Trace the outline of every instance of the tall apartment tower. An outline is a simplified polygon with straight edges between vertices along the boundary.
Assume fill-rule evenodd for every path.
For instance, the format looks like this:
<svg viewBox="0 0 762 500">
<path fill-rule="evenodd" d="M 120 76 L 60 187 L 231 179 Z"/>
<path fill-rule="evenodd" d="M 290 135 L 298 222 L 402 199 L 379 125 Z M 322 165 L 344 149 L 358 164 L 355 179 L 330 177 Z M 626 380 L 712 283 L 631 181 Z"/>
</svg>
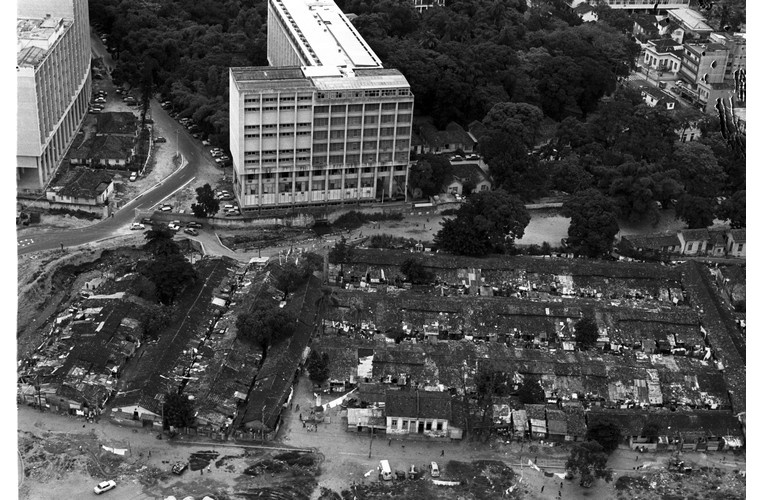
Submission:
<svg viewBox="0 0 762 500">
<path fill-rule="evenodd" d="M 332 0 L 268 0 L 268 59 L 269 67 L 230 68 L 230 147 L 234 170 L 234 189 L 242 209 L 300 207 L 321 204 L 367 202 L 404 196 L 407 182 L 414 97 L 404 76 L 397 70 L 384 68 L 379 59 Z"/>
<path fill-rule="evenodd" d="M 87 0 L 22 0 L 17 3 L 17 175 L 18 189 L 40 189 L 46 184 L 61 162 L 86 114 L 91 92 L 91 53 L 88 5 Z"/>
</svg>

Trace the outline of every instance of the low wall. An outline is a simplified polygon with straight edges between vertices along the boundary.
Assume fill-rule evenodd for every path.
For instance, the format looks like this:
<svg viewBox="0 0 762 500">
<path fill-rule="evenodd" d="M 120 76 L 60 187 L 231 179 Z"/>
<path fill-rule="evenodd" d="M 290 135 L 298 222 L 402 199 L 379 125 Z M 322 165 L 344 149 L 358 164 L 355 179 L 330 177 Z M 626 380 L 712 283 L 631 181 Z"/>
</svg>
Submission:
<svg viewBox="0 0 762 500">
<path fill-rule="evenodd" d="M 178 220 L 184 223 L 193 221 L 200 222 L 206 226 L 221 228 L 245 228 L 274 226 L 297 227 L 308 227 L 314 224 L 315 218 L 311 215 L 302 214 L 286 217 L 255 218 L 250 216 L 226 217 L 198 218 L 191 214 L 182 214 L 170 212 L 145 212 L 141 211 L 136 213 L 136 220 L 147 217 L 159 222 L 168 223 L 174 220 Z"/>
<path fill-rule="evenodd" d="M 17 198 L 18 203 L 24 208 L 33 207 L 45 209 L 57 209 L 80 210 L 97 215 L 101 218 L 108 217 L 108 207 L 103 205 L 91 205 L 70 203 L 54 202 L 44 199 L 33 199 L 35 200 L 21 198 Z"/>
</svg>

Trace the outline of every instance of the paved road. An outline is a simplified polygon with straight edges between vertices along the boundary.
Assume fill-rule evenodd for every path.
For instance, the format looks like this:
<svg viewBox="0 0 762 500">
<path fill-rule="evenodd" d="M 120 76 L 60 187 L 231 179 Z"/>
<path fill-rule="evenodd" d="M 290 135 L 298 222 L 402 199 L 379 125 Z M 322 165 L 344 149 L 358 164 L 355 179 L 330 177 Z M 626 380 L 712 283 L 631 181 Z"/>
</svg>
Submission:
<svg viewBox="0 0 762 500">
<path fill-rule="evenodd" d="M 156 132 L 164 133 L 170 147 L 178 149 L 188 163 L 150 190 L 142 194 L 122 208 L 111 217 L 88 227 L 47 233 L 28 234 L 17 240 L 18 254 L 58 248 L 62 245 L 66 247 L 76 246 L 107 238 L 117 230 L 133 221 L 137 210 L 148 210 L 194 179 L 202 161 L 211 161 L 211 158 L 198 141 L 192 138 L 189 133 L 165 112 L 153 99 L 150 106 Z"/>
</svg>

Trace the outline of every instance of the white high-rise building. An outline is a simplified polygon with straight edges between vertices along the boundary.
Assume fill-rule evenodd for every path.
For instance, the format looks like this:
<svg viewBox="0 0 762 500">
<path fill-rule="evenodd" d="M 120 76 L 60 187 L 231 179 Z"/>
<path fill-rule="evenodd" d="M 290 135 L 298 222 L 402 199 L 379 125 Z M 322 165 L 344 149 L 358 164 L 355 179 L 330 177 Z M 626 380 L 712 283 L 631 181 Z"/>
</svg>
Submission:
<svg viewBox="0 0 762 500">
<path fill-rule="evenodd" d="M 87 112 L 91 91 L 91 54 L 88 6 L 87 0 L 22 0 L 17 3 L 17 135 L 17 183 L 19 188 L 40 189 L 45 185 L 60 164 Z"/>
<path fill-rule="evenodd" d="M 405 196 L 409 158 L 414 97 L 404 76 L 397 70 L 384 68 L 379 59 L 332 0 L 268 0 L 268 67 L 230 68 L 230 146 L 235 175 L 234 188 L 242 209 L 253 208 L 305 206 L 330 203 L 366 202 Z"/>
</svg>

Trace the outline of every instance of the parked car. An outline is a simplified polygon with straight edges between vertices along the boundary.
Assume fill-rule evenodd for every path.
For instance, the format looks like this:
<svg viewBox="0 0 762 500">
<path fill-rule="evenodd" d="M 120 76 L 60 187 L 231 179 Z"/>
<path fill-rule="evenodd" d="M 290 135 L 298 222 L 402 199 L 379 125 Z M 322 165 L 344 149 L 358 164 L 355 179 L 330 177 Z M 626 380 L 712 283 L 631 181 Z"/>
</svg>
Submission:
<svg viewBox="0 0 762 500">
<path fill-rule="evenodd" d="M 227 193 L 224 194 L 217 197 L 221 200 L 233 200 L 234 198 L 231 194 Z"/>
<path fill-rule="evenodd" d="M 159 136 L 160 137 L 156 137 L 154 140 L 155 143 L 167 143 L 166 138 Z"/>
<path fill-rule="evenodd" d="M 94 487 L 95 494 L 101 494 L 115 488 L 117 483 L 113 480 L 108 480 L 100 483 Z"/>
<path fill-rule="evenodd" d="M 135 182 L 137 179 L 137 174 L 136 172 L 132 172 L 129 178 L 130 183 L 131 182 Z"/>
<path fill-rule="evenodd" d="M 415 464 L 411 464 L 410 467 L 407 472 L 407 475 L 409 479 L 418 479 L 420 476 L 420 471 Z"/>
<path fill-rule="evenodd" d="M 136 222 L 133 222 L 130 227 L 130 230 L 144 230 L 145 228 L 144 224 Z"/>
<path fill-rule="evenodd" d="M 140 222 L 143 224 L 147 224 L 152 225 L 154 221 L 151 218 L 145 217 L 143 218 L 142 218 Z"/>
<path fill-rule="evenodd" d="M 457 162 L 462 161 L 464 160 L 463 156 L 459 155 L 455 155 L 450 158 L 450 161 Z"/>
<path fill-rule="evenodd" d="M 167 204 L 165 204 L 160 207 L 160 209 L 161 211 L 168 212 L 172 211 L 172 206 Z"/>
<path fill-rule="evenodd" d="M 200 222 L 191 221 L 186 224 L 186 227 L 191 228 L 199 229 L 203 228 L 203 224 L 199 223 Z"/>
<path fill-rule="evenodd" d="M 180 226 L 173 221 L 168 224 L 168 228 L 173 231 L 178 231 L 180 230 Z"/>
<path fill-rule="evenodd" d="M 439 477 L 440 475 L 440 471 L 437 463 L 432 461 L 429 465 L 429 470 L 431 477 Z"/>
<path fill-rule="evenodd" d="M 187 227 L 183 230 L 186 234 L 188 234 L 192 236 L 198 236 L 199 234 L 199 233 L 196 229 Z"/>
<path fill-rule="evenodd" d="M 188 467 L 188 462 L 179 461 L 175 463 L 174 463 L 172 467 L 172 473 L 176 474 L 177 475 L 181 475 Z"/>
<path fill-rule="evenodd" d="M 469 154 L 471 155 L 467 155 L 466 158 L 468 160 L 479 160 L 480 158 L 481 157 L 477 154 Z"/>
</svg>

